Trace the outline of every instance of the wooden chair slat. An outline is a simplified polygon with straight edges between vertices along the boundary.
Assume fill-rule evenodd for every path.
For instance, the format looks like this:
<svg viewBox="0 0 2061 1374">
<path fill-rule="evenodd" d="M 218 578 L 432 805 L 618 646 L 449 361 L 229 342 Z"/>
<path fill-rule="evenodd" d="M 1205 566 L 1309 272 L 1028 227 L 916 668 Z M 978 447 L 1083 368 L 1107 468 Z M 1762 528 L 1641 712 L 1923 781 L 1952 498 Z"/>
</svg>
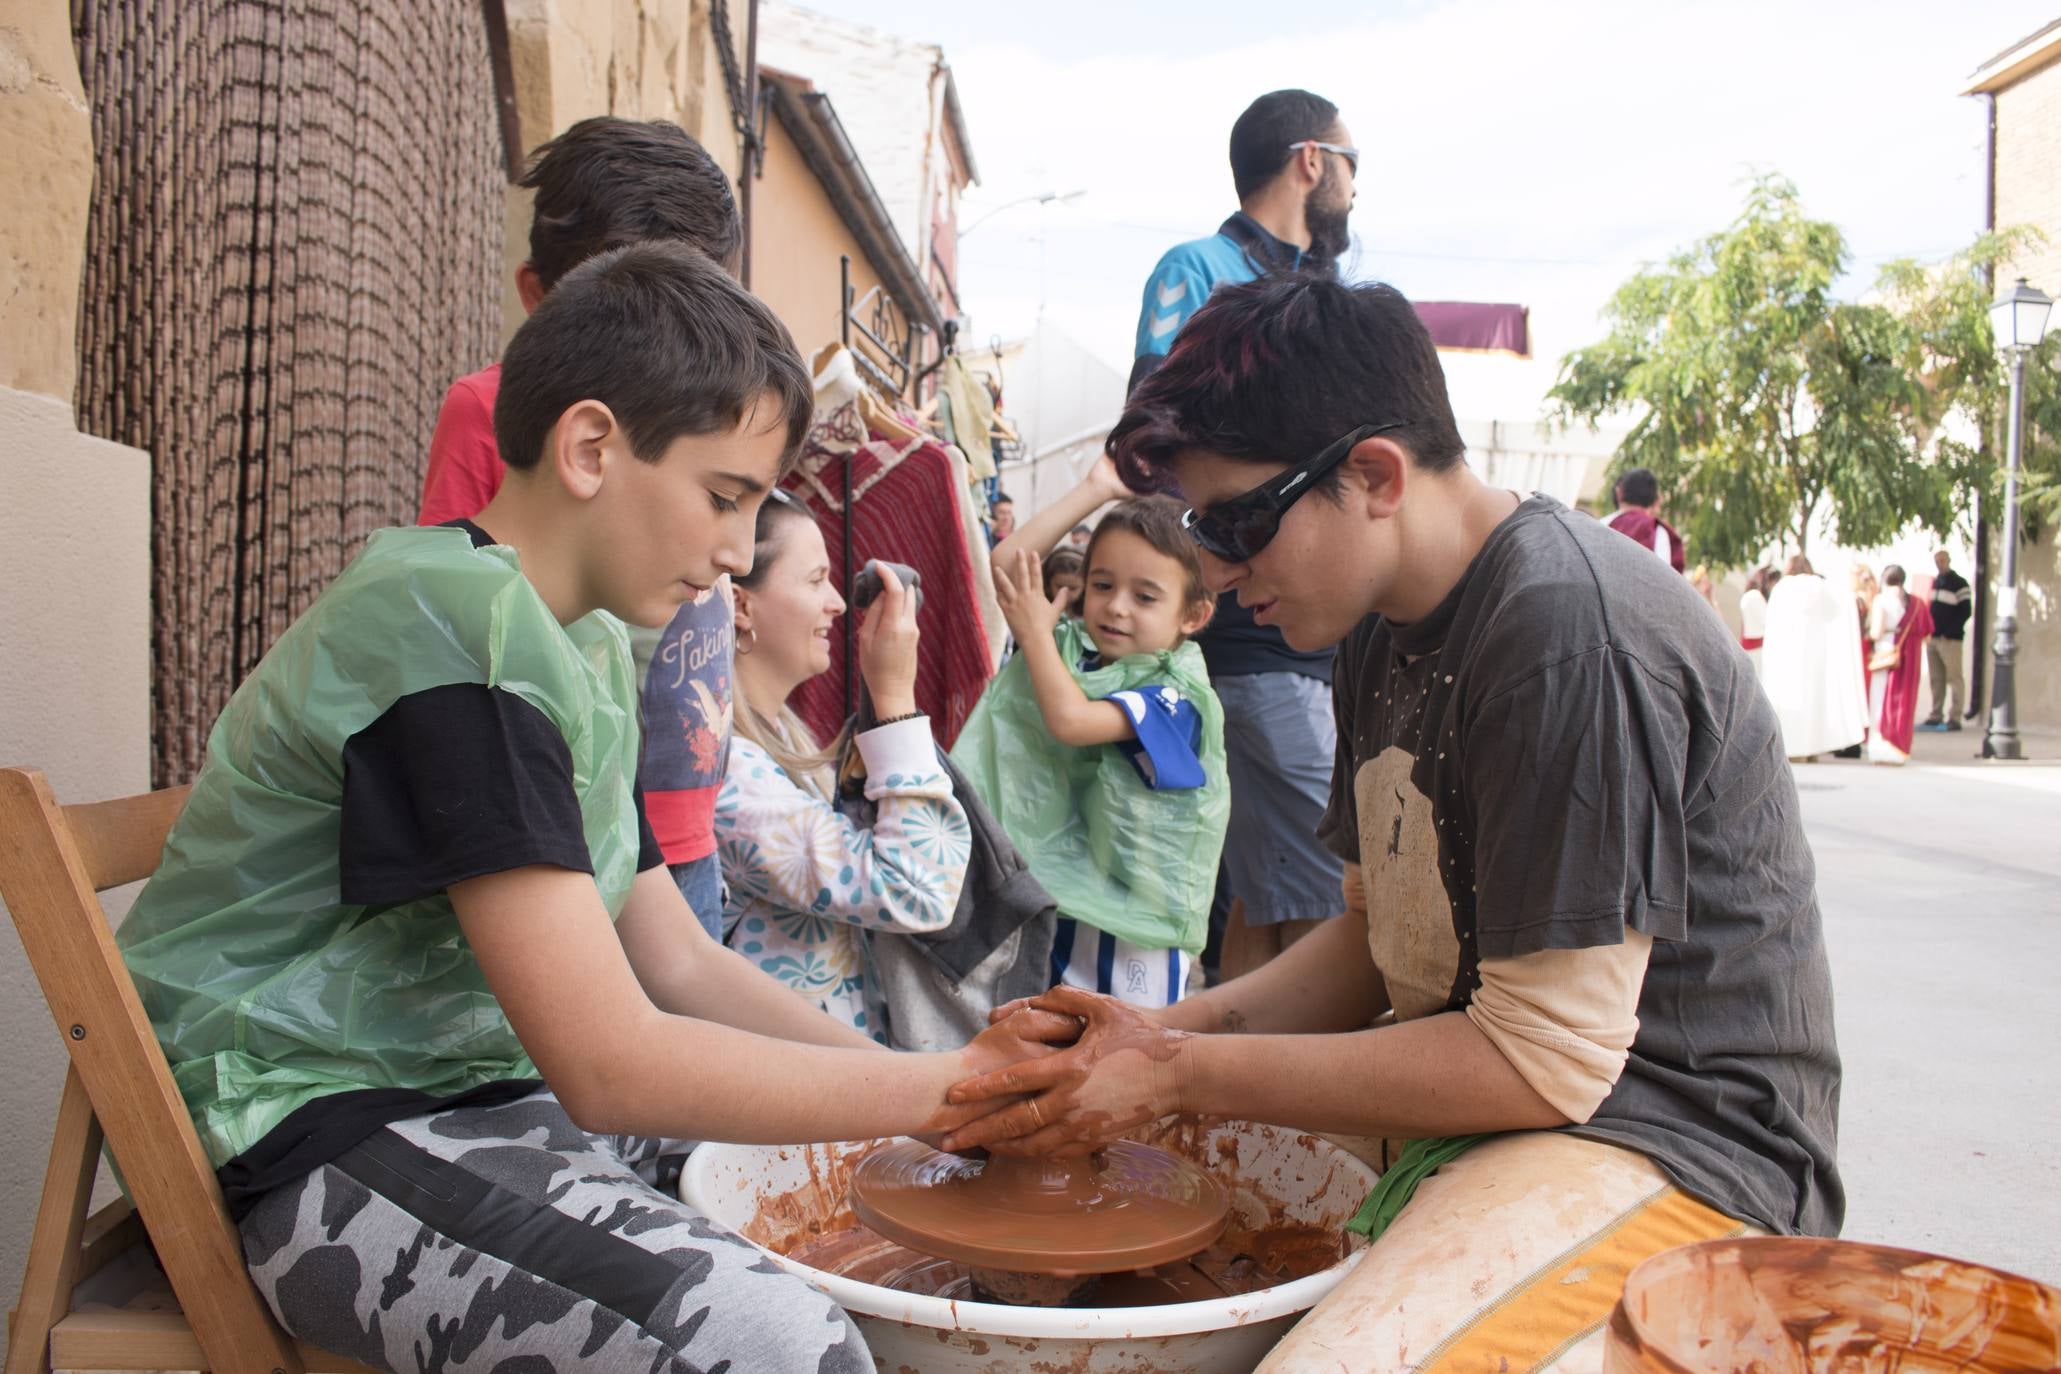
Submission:
<svg viewBox="0 0 2061 1374">
<path fill-rule="evenodd" d="M 51 1335 L 53 1363 L 57 1368 L 103 1370 L 220 1369 L 210 1363 L 181 1314 L 116 1310 L 77 1312 L 61 1321 Z M 366 1365 L 326 1353 L 302 1342 L 295 1353 L 309 1374 L 378 1374 Z"/>
<path fill-rule="evenodd" d="M 131 1203 L 118 1198 L 87 1218 L 83 1232 L 77 1281 L 83 1283 L 129 1250 L 148 1243 L 147 1231 Z"/>
<path fill-rule="evenodd" d="M 76 816 L 58 805 L 43 774 L 32 769 L 0 768 L 0 889 L 78 1075 L 189 1323 L 212 1368 L 228 1374 L 301 1374 L 301 1358 L 252 1285 L 242 1260 L 240 1239 L 95 894 L 98 881 L 129 882 L 150 872 L 184 795 L 130 799 L 77 808 Z M 91 861 L 72 832 L 75 819 L 91 834 Z M 166 1358 L 153 1367 L 193 1368 Z"/>
<path fill-rule="evenodd" d="M 46 1367 L 48 1331 L 69 1309 L 71 1294 L 82 1269 L 82 1237 L 102 1139 L 85 1086 L 75 1068 L 68 1068 L 60 1101 L 45 1180 L 23 1276 L 21 1298 L 9 1330 L 5 1374 L 39 1374 Z"/>
<path fill-rule="evenodd" d="M 63 806 L 63 817 L 78 848 L 91 886 L 97 892 L 150 877 L 158 865 L 165 837 L 190 793 L 190 785 L 96 803 Z"/>
</svg>

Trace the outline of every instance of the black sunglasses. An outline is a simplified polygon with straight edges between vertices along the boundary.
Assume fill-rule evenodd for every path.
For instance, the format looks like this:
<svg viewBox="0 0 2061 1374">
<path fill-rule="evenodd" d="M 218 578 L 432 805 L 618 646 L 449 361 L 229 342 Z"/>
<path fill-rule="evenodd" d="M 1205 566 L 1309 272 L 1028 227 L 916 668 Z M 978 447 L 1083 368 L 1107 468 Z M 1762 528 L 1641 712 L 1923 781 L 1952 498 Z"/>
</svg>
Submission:
<svg viewBox="0 0 2061 1374">
<path fill-rule="evenodd" d="M 1248 562 L 1274 538 L 1285 513 L 1366 438 L 1404 427 L 1405 422 L 1363 425 L 1335 441 L 1312 458 L 1250 490 L 1212 506 L 1206 513 L 1190 508 L 1182 515 L 1182 525 L 1203 550 L 1230 564 Z"/>
</svg>

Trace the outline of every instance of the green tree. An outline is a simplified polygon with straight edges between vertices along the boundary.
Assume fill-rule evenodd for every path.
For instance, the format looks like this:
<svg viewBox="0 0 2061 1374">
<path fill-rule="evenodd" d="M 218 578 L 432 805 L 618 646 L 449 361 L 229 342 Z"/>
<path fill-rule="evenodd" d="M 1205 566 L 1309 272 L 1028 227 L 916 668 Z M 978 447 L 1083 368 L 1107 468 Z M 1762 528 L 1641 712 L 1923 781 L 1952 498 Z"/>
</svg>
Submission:
<svg viewBox="0 0 2061 1374">
<path fill-rule="evenodd" d="M 1850 258 L 1838 227 L 1804 215 L 1793 184 L 1772 174 L 1754 180 L 1737 220 L 1662 264 L 1645 268 L 1619 288 L 1605 312 L 1606 337 L 1564 357 L 1548 415 L 1564 425 L 1632 409 L 1638 418 L 1617 453 L 1618 464 L 1651 468 L 1670 497 L 1669 511 L 1698 558 L 1740 566 L 1778 543 L 1806 551 L 1812 525 L 1823 511 L 1840 542 L 1862 546 L 1884 543 L 1915 519 L 1945 534 L 1955 513 L 1955 467 L 1920 456 L 1946 402 L 1927 381 L 1926 337 L 1890 303 L 1841 303 L 1832 293 Z"/>
<path fill-rule="evenodd" d="M 1908 325 L 1915 366 L 1926 389 L 1925 422 L 1937 426 L 1959 413 L 1968 423 L 1944 426 L 1935 444 L 1939 462 L 1953 477 L 1956 516 L 1980 512 L 1992 520 L 2001 518 L 2009 383 L 2009 366 L 1996 350 L 1988 311 L 2011 261 L 2041 240 L 2036 230 L 2020 227 L 1982 236 L 1947 263 L 1929 267 L 1903 259 L 1884 266 L 1877 291 Z M 2022 459 L 2025 475 L 2022 494 L 2028 536 L 2040 522 L 2061 518 L 2061 346 L 2061 318 L 2043 343 L 2026 361 Z"/>
</svg>

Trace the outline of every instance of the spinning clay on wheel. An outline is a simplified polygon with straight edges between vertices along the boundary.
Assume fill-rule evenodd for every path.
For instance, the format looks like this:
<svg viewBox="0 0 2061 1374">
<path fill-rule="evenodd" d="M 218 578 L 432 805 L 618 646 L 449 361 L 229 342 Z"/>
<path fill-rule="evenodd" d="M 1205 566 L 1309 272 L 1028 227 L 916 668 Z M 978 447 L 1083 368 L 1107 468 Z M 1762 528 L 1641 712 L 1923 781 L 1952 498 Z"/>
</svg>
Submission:
<svg viewBox="0 0 2061 1374">
<path fill-rule="evenodd" d="M 941 1153 L 913 1141 L 902 1141 L 875 1151 L 859 1163 L 852 1176 L 851 1203 L 859 1219 L 874 1231 L 912 1249 L 961 1261 L 975 1268 L 982 1288 L 1001 1300 L 1044 1304 L 1065 1301 L 1075 1278 L 1140 1269 L 1189 1257 L 1215 1241 L 1228 1220 L 1229 1196 L 1222 1185 L 1185 1160 L 1151 1146 L 1120 1140 L 1086 1158 L 1058 1159 L 995 1157 L 979 1162 Z"/>
</svg>

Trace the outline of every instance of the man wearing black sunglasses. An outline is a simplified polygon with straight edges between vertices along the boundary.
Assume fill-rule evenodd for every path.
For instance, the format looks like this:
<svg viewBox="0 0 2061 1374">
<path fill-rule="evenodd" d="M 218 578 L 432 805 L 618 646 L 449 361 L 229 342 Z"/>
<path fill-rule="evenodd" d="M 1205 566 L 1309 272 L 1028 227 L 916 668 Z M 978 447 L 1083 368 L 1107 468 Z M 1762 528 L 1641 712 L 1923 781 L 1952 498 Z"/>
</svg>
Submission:
<svg viewBox="0 0 2061 1374">
<path fill-rule="evenodd" d="M 1304 651 L 1336 645 L 1337 754 L 1321 837 L 1346 864 L 1339 916 L 1259 970 L 1150 1015 L 1095 998 L 1057 1007 L 1086 1021 L 1077 1046 L 954 1089 L 954 1101 L 1033 1093 L 955 1137 L 955 1147 L 1015 1138 L 1029 1151 L 1090 1147 L 1112 1132 L 1170 1113 L 1240 1116 L 1294 1129 L 1376 1137 L 1388 1173 L 1362 1215 L 1376 1240 L 1363 1261 L 1261 1368 L 1590 1368 L 1627 1265 L 1673 1245 L 1748 1231 L 1836 1235 L 1845 1206 L 1834 1155 L 1840 1071 L 1813 863 L 1776 719 L 1749 662 L 1682 577 L 1587 514 L 1487 486 L 1468 469 L 1432 339 L 1395 290 L 1296 276 L 1225 288 L 1191 321 L 1165 365 L 1135 391 L 1109 446 L 1128 485 L 1178 487 L 1207 577 Z"/>
<path fill-rule="evenodd" d="M 1273 628 L 1258 625 L 1234 597 L 1223 597 L 1209 626 L 1197 639 L 1225 710 L 1233 811 L 1213 929 L 1225 977 L 1248 972 L 1313 931 L 1332 911 L 1340 879 L 1340 864 L 1313 836 L 1324 806 L 1331 744 L 1331 651 L 1297 652 Z M 1178 245 L 1162 256 L 1146 286 L 1137 333 L 1133 388 L 1162 361 L 1184 324 L 1218 287 L 1284 271 L 1332 271 L 1345 246 L 1359 156 L 1333 102 L 1292 88 L 1261 95 L 1234 122 L 1229 141 L 1230 168 L 1240 208 L 1210 237 Z"/>
</svg>

